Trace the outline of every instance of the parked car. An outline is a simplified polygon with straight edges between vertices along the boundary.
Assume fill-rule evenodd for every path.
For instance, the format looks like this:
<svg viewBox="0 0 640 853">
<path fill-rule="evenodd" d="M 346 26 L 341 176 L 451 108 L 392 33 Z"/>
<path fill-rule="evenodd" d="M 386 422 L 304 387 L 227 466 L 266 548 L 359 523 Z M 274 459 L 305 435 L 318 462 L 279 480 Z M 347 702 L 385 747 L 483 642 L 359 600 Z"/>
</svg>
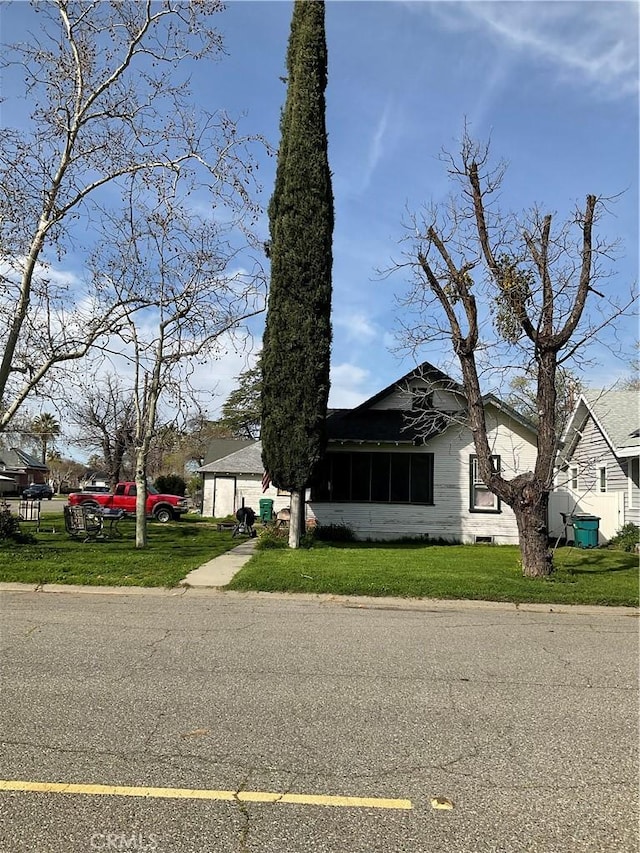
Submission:
<svg viewBox="0 0 640 853">
<path fill-rule="evenodd" d="M 30 484 L 22 493 L 22 499 L 40 500 L 45 499 L 51 500 L 54 494 L 53 488 L 47 484 Z"/>
</svg>

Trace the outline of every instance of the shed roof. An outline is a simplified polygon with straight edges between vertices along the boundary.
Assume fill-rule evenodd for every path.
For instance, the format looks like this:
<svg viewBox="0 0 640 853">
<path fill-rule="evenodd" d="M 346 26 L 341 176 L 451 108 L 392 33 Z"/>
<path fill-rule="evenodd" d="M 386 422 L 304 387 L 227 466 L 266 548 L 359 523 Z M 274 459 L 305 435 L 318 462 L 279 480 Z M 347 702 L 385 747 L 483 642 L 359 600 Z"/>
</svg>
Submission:
<svg viewBox="0 0 640 853">
<path fill-rule="evenodd" d="M 231 454 L 247 446 L 255 443 L 254 439 L 221 438 L 214 438 L 209 442 L 204 459 L 204 466 Z"/>
<path fill-rule="evenodd" d="M 262 474 L 264 469 L 261 456 L 262 448 L 261 442 L 252 442 L 243 447 L 222 457 L 200 467 L 198 471 L 203 473 L 226 474 Z"/>
</svg>

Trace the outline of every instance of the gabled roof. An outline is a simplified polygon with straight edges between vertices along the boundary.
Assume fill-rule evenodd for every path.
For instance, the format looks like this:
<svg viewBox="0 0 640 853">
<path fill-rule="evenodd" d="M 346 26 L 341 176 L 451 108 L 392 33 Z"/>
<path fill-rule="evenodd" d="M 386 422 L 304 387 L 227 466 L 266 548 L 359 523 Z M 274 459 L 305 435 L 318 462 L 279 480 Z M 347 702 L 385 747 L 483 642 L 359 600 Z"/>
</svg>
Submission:
<svg viewBox="0 0 640 853">
<path fill-rule="evenodd" d="M 12 448 L 8 449 L 0 449 L 0 469 L 15 470 L 34 469 L 49 472 L 49 467 L 38 459 L 19 448 Z"/>
<path fill-rule="evenodd" d="M 640 406 L 637 391 L 588 390 L 581 395 L 568 423 L 564 436 L 567 445 L 563 454 L 567 458 L 571 455 L 587 418 L 591 416 L 616 456 L 626 457 L 640 454 Z"/>
<path fill-rule="evenodd" d="M 400 390 L 408 390 L 416 380 L 421 380 L 434 387 L 465 399 L 464 387 L 430 363 L 424 362 L 352 410 L 335 410 L 329 412 L 327 422 L 328 441 L 383 442 L 421 444 L 433 437 L 442 433 L 453 423 L 459 424 L 466 416 L 463 408 L 454 415 L 436 410 L 418 414 L 396 409 L 376 409 L 371 407 Z M 484 405 L 491 405 L 535 435 L 536 427 L 513 408 L 491 393 L 482 397 Z"/>
<path fill-rule="evenodd" d="M 198 472 L 220 474 L 262 474 L 264 470 L 261 457 L 262 447 L 261 442 L 251 442 L 238 450 L 204 465 L 198 469 Z"/>
<path fill-rule="evenodd" d="M 405 375 L 360 404 L 351 411 L 365 410 L 370 408 L 378 402 L 401 388 L 406 387 L 414 380 L 420 379 L 438 386 L 443 387 L 450 391 L 464 395 L 464 390 L 461 385 L 428 362 L 423 362 L 422 364 L 414 368 Z"/>
<path fill-rule="evenodd" d="M 204 460 L 204 466 L 230 454 L 256 442 L 252 439 L 245 439 L 225 438 L 223 439 L 212 439 L 208 445 Z"/>
</svg>

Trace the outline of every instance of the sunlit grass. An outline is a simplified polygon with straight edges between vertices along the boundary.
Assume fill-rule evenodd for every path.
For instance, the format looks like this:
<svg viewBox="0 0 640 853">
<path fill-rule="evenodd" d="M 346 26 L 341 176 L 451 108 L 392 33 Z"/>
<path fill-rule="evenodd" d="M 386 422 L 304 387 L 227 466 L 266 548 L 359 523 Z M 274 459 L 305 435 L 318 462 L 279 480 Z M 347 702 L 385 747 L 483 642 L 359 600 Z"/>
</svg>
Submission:
<svg viewBox="0 0 640 853">
<path fill-rule="evenodd" d="M 179 521 L 166 524 L 150 522 L 148 526 L 148 547 L 139 550 L 135 548 L 135 524 L 133 520 L 124 520 L 118 525 L 123 537 L 85 543 L 71 538 L 66 534 L 62 514 L 42 515 L 42 529 L 36 536 L 36 544 L 0 543 L 0 580 L 33 584 L 43 583 L 168 587 L 176 586 L 190 571 L 238 544 L 238 540 L 232 540 L 230 532 L 218 532 L 215 526 L 195 516 L 186 516 Z M 23 531 L 33 530 L 33 525 L 22 523 Z"/>
<path fill-rule="evenodd" d="M 467 546 L 387 545 L 366 543 L 345 545 L 316 544 L 312 549 L 259 551 L 231 582 L 227 589 L 408 597 L 426 597 L 450 599 L 477 599 L 498 601 L 622 605 L 638 605 L 638 562 L 636 556 L 625 552 L 600 549 L 589 551 L 570 548 L 559 548 L 555 554 L 556 571 L 551 578 L 539 580 L 524 578 L 521 570 L 519 549 L 513 546 L 471 545 Z"/>
</svg>

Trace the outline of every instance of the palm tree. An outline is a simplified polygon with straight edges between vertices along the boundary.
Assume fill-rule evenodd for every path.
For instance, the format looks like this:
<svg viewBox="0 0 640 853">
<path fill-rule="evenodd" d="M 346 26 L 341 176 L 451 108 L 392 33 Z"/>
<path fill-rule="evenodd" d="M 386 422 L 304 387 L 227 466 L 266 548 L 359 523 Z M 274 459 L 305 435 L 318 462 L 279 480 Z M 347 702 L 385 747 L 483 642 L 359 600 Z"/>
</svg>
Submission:
<svg viewBox="0 0 640 853">
<path fill-rule="evenodd" d="M 41 453 L 42 462 L 46 464 L 48 444 L 51 440 L 60 435 L 60 426 L 54 415 L 47 413 L 42 413 L 33 419 L 31 426 L 31 431 L 40 441 L 42 450 Z"/>
</svg>

